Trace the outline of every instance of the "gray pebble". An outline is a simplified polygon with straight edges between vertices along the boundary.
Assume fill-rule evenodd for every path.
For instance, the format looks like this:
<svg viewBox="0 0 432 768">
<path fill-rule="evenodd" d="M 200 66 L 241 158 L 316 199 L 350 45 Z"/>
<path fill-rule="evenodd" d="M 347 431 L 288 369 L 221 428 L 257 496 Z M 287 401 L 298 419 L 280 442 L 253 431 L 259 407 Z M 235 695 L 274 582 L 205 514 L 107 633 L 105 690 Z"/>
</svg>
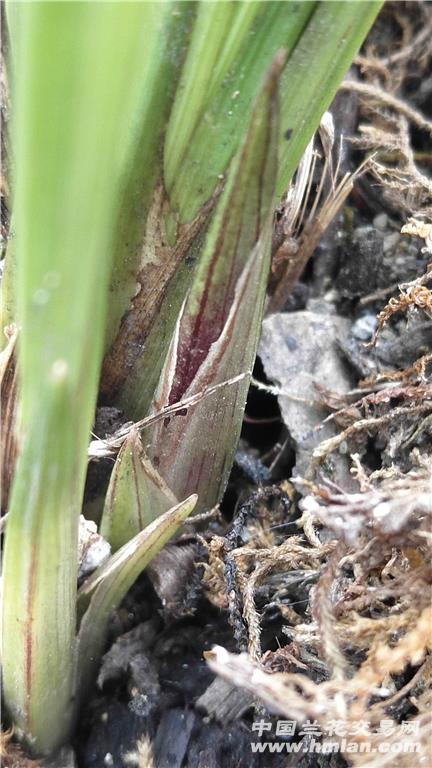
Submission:
<svg viewBox="0 0 432 768">
<path fill-rule="evenodd" d="M 368 313 L 357 319 L 353 324 L 351 330 L 352 335 L 357 339 L 361 341 L 368 341 L 372 338 L 377 326 L 377 320 L 375 315 L 371 313 Z"/>
</svg>

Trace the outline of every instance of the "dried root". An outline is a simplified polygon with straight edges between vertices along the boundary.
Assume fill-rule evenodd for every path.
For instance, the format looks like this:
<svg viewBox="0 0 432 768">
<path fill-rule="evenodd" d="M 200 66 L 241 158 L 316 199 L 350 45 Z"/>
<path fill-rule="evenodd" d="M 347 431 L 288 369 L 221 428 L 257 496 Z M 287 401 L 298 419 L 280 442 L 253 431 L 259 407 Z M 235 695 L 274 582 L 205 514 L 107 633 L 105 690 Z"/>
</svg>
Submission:
<svg viewBox="0 0 432 768">
<path fill-rule="evenodd" d="M 380 709 L 373 712 L 375 720 L 371 720 L 370 712 L 364 708 L 363 679 L 358 674 L 349 680 L 315 683 L 302 674 L 270 674 L 260 669 L 244 655 L 235 656 L 217 646 L 207 657 L 213 671 L 256 695 L 272 710 L 285 717 L 300 723 L 313 723 L 325 730 L 332 726 L 332 741 L 339 742 L 343 753 L 343 745 L 346 741 L 357 746 L 357 750 L 351 749 L 344 756 L 353 767 L 382 768 L 386 766 L 398 766 L 402 768 L 412 768 L 413 759 L 426 765 L 430 755 L 431 722 L 429 714 L 420 713 L 408 719 L 400 727 L 390 716 L 377 718 L 385 713 L 385 702 L 380 703 Z M 368 698 L 379 691 L 369 687 Z M 384 741 L 389 745 L 388 750 L 379 749 Z M 397 751 L 402 738 L 405 751 Z M 359 748 L 363 743 L 368 749 Z M 411 751 L 410 745 L 416 746 Z"/>
<path fill-rule="evenodd" d="M 327 229 L 335 218 L 350 194 L 357 179 L 366 171 L 369 161 L 365 161 L 352 173 L 347 173 L 340 177 L 340 170 L 342 151 L 342 141 L 336 152 L 336 162 L 333 157 L 335 138 L 333 119 L 330 113 L 325 113 L 318 131 L 323 157 L 315 150 L 315 140 L 311 141 L 302 159 L 295 179 L 281 203 L 275 225 L 276 232 L 273 246 L 271 290 L 272 294 L 268 306 L 269 313 L 279 311 L 284 305 Z M 316 190 L 312 193 L 314 175 L 319 163 L 320 175 Z"/>
<path fill-rule="evenodd" d="M 432 281 L 432 265 L 429 265 L 426 274 L 404 286 L 397 298 L 392 297 L 385 307 L 378 315 L 378 323 L 377 328 L 371 341 L 367 348 L 374 346 L 380 333 L 387 322 L 395 313 L 413 308 L 419 309 L 425 312 L 430 316 L 432 312 L 432 291 L 426 287 L 425 283 Z"/>
<path fill-rule="evenodd" d="M 350 766 L 363 768 L 412 767 L 414 760 L 427 764 L 431 734 L 432 669 L 430 652 L 432 648 L 432 576 L 431 561 L 432 529 L 432 457 L 416 448 L 410 454 L 412 468 L 406 473 L 395 465 L 368 472 L 358 455 L 353 456 L 353 474 L 359 485 L 359 492 L 347 493 L 329 481 L 314 482 L 297 478 L 295 485 L 301 491 L 299 533 L 281 539 L 269 547 L 256 544 L 266 539 L 262 534 L 247 545 L 231 548 L 233 598 L 243 634 L 243 647 L 249 655 L 234 656 L 217 647 L 208 659 L 213 671 L 253 693 L 270 711 L 297 722 L 296 742 L 301 740 L 300 726 L 314 722 L 325 736 L 330 723 L 335 725 L 332 739 Z M 372 392 L 353 405 L 362 416 L 330 443 L 320 445 L 321 455 L 350 437 L 346 430 L 368 431 L 414 415 L 432 411 L 432 389 L 425 372 L 429 359 L 427 355 L 408 371 L 401 372 L 394 386 Z M 297 613 L 295 604 L 279 605 L 288 644 L 275 651 L 261 652 L 263 613 L 257 602 L 260 588 L 271 583 L 278 572 L 284 572 L 284 583 L 302 568 L 314 578 L 306 612 Z M 222 547 L 218 547 L 221 560 L 227 559 Z M 341 400 L 336 398 L 332 405 L 341 406 Z M 347 739 L 353 747 L 346 752 Z"/>
</svg>

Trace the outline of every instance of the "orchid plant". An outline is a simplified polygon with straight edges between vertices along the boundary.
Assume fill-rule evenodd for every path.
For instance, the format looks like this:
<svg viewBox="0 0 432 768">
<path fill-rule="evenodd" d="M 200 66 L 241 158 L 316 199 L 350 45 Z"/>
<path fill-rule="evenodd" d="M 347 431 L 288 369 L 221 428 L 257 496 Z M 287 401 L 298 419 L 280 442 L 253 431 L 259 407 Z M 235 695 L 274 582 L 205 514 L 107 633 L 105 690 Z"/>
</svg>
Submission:
<svg viewBox="0 0 432 768">
<path fill-rule="evenodd" d="M 8 512 L 3 561 L 3 674 L 6 709 L 16 732 L 34 754 L 51 755 L 71 737 L 79 708 L 96 676 L 110 615 L 139 574 L 194 509 L 206 510 L 221 500 L 240 431 L 250 373 L 256 352 L 270 262 L 272 217 L 278 198 L 285 191 L 305 149 L 380 7 L 380 2 L 120 2 L 6 3 L 11 119 L 12 228 L 5 261 L 2 312 L 4 381 L 15 371 L 18 386 L 7 386 L 4 407 L 10 431 L 3 457 L 12 488 L 2 496 Z M 89 440 L 98 397 L 122 409 L 128 424 L 108 449 L 115 458 L 99 529 L 111 545 L 112 555 L 78 587 L 78 531 L 89 452 Z"/>
</svg>

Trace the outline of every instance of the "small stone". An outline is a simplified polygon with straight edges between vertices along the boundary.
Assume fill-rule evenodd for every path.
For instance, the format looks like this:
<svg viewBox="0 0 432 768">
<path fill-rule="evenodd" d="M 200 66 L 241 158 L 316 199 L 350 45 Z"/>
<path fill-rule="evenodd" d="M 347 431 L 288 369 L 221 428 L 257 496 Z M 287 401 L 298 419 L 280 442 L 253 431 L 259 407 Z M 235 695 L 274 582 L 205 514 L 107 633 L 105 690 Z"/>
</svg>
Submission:
<svg viewBox="0 0 432 768">
<path fill-rule="evenodd" d="M 400 235 L 398 232 L 394 232 L 389 234 L 384 238 L 383 245 L 383 250 L 385 254 L 395 249 L 398 245 L 400 239 Z"/>
<path fill-rule="evenodd" d="M 337 315 L 309 311 L 275 314 L 265 318 L 263 325 L 259 353 L 267 378 L 278 385 L 284 393 L 277 396 L 282 417 L 289 432 L 296 454 L 295 473 L 302 475 L 308 470 L 314 449 L 322 441 L 334 436 L 337 428 L 331 422 L 321 425 L 326 411 L 318 404 L 319 394 L 316 385 L 321 385 L 333 392 L 343 395 L 351 389 L 354 383 L 339 350 L 340 341 L 349 338 L 350 322 L 345 318 Z M 334 480 L 346 487 L 350 480 L 348 463 L 344 455 L 332 455 Z"/>
<path fill-rule="evenodd" d="M 307 302 L 307 311 L 317 314 L 327 315 L 331 314 L 335 314 L 336 309 L 333 303 L 327 301 L 325 297 L 311 297 Z"/>
<path fill-rule="evenodd" d="M 98 534 L 96 524 L 90 520 L 86 520 L 81 514 L 79 528 L 79 552 L 78 575 L 78 580 L 81 580 L 95 570 L 107 560 L 111 553 L 111 548 L 108 542 L 102 536 Z"/>
<path fill-rule="evenodd" d="M 352 326 L 351 331 L 352 335 L 358 340 L 367 342 L 371 339 L 376 329 L 377 325 L 377 321 L 376 316 L 370 313 L 362 316 L 355 321 Z"/>
<path fill-rule="evenodd" d="M 270 471 L 257 457 L 240 450 L 236 452 L 235 458 L 235 462 L 247 478 L 257 485 L 262 485 L 271 482 L 272 476 Z"/>
<path fill-rule="evenodd" d="M 373 220 L 373 226 L 377 229 L 384 232 L 387 230 L 388 226 L 388 217 L 386 213 L 379 213 Z"/>
<path fill-rule="evenodd" d="M 329 290 L 324 294 L 324 300 L 328 303 L 332 304 L 336 304 L 339 301 L 340 297 L 338 291 L 334 288 L 333 288 Z"/>
</svg>

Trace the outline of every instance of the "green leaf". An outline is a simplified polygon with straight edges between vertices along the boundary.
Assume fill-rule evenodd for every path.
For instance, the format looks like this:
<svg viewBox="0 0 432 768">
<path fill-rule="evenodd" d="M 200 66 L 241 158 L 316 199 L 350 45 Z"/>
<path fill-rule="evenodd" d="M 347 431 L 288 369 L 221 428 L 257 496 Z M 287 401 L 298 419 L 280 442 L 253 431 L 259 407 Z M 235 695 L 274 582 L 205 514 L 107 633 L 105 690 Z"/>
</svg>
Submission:
<svg viewBox="0 0 432 768">
<path fill-rule="evenodd" d="M 137 293 L 139 283 L 143 290 L 147 290 L 149 256 L 146 237 L 155 190 L 160 190 L 163 170 L 163 135 L 172 105 L 178 78 L 186 49 L 186 37 L 194 15 L 194 3 L 184 1 L 172 2 L 165 1 L 161 3 L 146 3 L 153 8 L 147 27 L 146 44 L 136 76 L 140 79 L 144 103 L 133 133 L 133 161 L 128 168 L 128 175 L 124 182 L 124 193 L 116 224 L 112 274 L 110 278 L 108 324 L 105 341 L 106 349 L 113 343 L 119 330 L 122 317 Z M 103 386 L 108 389 L 110 382 L 105 382 L 102 377 Z"/>
<path fill-rule="evenodd" d="M 380 2 L 284 2 L 197 3 L 194 7 L 197 12 L 186 57 L 169 121 L 164 148 L 164 177 L 162 201 L 158 189 L 154 198 L 154 215 L 148 218 L 141 265 L 137 278 L 137 294 L 124 316 L 119 333 L 105 361 L 102 380 L 104 395 L 125 410 L 129 418 L 141 419 L 148 410 L 181 306 L 203 247 L 198 237 L 209 222 L 217 194 L 224 183 L 228 167 L 244 136 L 257 86 L 276 51 L 283 47 L 288 53 L 281 86 L 282 117 L 279 138 L 279 163 L 276 188 L 278 196 L 285 191 L 306 147 L 331 101 L 343 76 L 381 6 Z"/>
<path fill-rule="evenodd" d="M 139 433 L 136 429 L 131 429 L 118 455 L 111 476 L 106 498 L 99 533 L 110 543 L 113 553 L 130 540 L 156 518 L 177 504 L 177 500 L 164 481 L 144 453 Z"/>
<path fill-rule="evenodd" d="M 279 165 L 276 188 L 279 197 L 285 192 L 297 167 L 302 155 L 318 126 L 322 116 L 329 106 L 341 82 L 383 3 L 379 1 L 363 2 L 349 0 L 345 2 L 318 2 L 315 10 L 290 56 L 282 74 L 280 89 L 281 97 L 281 115 L 279 149 Z"/>
<path fill-rule="evenodd" d="M 196 495 L 192 495 L 187 499 L 166 512 L 155 520 L 120 549 L 86 581 L 79 591 L 79 614 L 83 616 L 80 626 L 78 640 L 78 697 L 81 699 L 88 687 L 94 681 L 101 655 L 104 647 L 107 625 L 110 617 L 138 576 L 175 533 L 183 521 L 188 517 L 195 507 L 197 499 Z"/>
<path fill-rule="evenodd" d="M 227 169 L 244 136 L 257 87 L 277 50 L 281 47 L 292 49 L 315 5 L 281 2 L 259 3 L 240 2 L 208 3 L 193 3 L 196 18 L 191 26 L 190 41 L 168 126 L 163 151 L 164 157 L 163 178 L 155 188 L 151 207 L 142 211 L 142 222 L 147 215 L 140 259 L 134 275 L 130 262 L 123 268 L 120 250 L 115 260 L 120 259 L 112 285 L 114 304 L 118 295 L 124 312 L 118 333 L 105 358 L 101 378 L 102 393 L 107 402 L 113 402 L 125 411 L 128 418 L 138 420 L 148 412 L 183 300 L 193 277 L 194 269 L 202 249 L 201 233 L 207 227 Z M 129 243 L 130 235 L 125 228 L 125 238 Z"/>
<path fill-rule="evenodd" d="M 256 352 L 269 266 L 273 195 L 277 164 L 278 116 L 277 83 L 284 57 L 278 54 L 259 92 L 245 139 L 234 164 L 211 225 L 197 273 L 178 324 L 153 406 L 156 410 L 251 369 Z M 185 414 L 180 413 L 155 425 L 149 432 L 151 441 L 150 456 L 163 477 L 180 498 L 194 489 L 198 494 L 201 509 L 211 507 L 218 501 L 226 483 L 239 435 L 248 386 L 248 376 L 236 384 L 217 391 Z"/>
<path fill-rule="evenodd" d="M 134 289 L 134 296 L 122 319 L 119 331 L 104 360 L 101 378 L 101 392 L 107 402 L 114 402 L 126 412 L 128 418 L 140 419 L 147 411 L 153 396 L 174 328 L 195 265 L 200 232 L 205 225 L 212 203 L 204 207 L 190 224 L 177 226 L 177 218 L 170 215 L 170 208 L 163 187 L 159 185 L 156 189 L 147 218 L 146 231 Z M 167 242 L 172 236 L 175 240 L 174 245 Z"/>
<path fill-rule="evenodd" d="M 7 7 L 13 54 L 13 85 L 14 219 L 16 259 L 17 323 L 19 327 L 18 364 L 20 379 L 19 423 L 21 452 L 13 482 L 4 554 L 3 651 L 4 697 L 15 726 L 38 753 L 50 753 L 69 737 L 75 664 L 76 592 L 78 527 L 87 461 L 87 445 L 94 412 L 105 328 L 108 287 L 112 261 L 114 230 L 134 153 L 137 130 L 150 104 L 146 90 L 145 50 L 158 45 L 158 32 L 167 10 L 164 4 L 138 3 L 8 3 Z"/>
<path fill-rule="evenodd" d="M 249 121 L 257 87 L 278 50 L 283 47 L 288 54 L 294 49 L 317 4 L 313 2 L 272 2 L 200 3 L 167 132 L 164 169 L 165 183 L 171 204 L 179 213 L 180 221 L 190 221 L 211 196 L 243 139 Z"/>
</svg>

